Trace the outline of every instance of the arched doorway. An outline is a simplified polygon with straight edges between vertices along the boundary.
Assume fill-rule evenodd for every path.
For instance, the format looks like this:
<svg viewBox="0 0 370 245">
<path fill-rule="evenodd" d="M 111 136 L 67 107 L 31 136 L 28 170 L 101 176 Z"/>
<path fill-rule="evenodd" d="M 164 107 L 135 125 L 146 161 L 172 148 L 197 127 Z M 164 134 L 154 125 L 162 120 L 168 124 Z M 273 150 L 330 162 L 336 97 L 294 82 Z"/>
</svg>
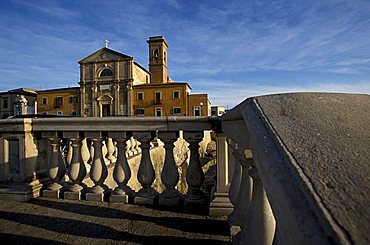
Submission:
<svg viewBox="0 0 370 245">
<path fill-rule="evenodd" d="M 112 110 L 113 100 L 112 96 L 108 95 L 102 95 L 97 99 L 99 106 L 99 116 L 101 117 L 105 117 L 112 116 Z"/>
</svg>

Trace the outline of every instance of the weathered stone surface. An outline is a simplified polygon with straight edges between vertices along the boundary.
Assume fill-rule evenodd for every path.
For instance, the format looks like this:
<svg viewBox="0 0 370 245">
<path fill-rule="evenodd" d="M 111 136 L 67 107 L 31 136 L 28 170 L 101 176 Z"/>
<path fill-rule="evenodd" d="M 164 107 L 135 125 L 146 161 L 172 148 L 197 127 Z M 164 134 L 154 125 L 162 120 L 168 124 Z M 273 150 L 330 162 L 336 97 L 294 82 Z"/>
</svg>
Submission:
<svg viewBox="0 0 370 245">
<path fill-rule="evenodd" d="M 309 184 L 317 195 L 318 204 L 325 208 L 335 224 L 343 229 L 349 240 L 357 244 L 368 244 L 370 240 L 368 233 L 370 229 L 370 195 L 370 187 L 369 183 L 370 169 L 370 95 L 312 93 L 299 93 L 295 94 L 276 95 L 257 97 L 256 100 L 264 115 L 307 178 Z"/>
</svg>

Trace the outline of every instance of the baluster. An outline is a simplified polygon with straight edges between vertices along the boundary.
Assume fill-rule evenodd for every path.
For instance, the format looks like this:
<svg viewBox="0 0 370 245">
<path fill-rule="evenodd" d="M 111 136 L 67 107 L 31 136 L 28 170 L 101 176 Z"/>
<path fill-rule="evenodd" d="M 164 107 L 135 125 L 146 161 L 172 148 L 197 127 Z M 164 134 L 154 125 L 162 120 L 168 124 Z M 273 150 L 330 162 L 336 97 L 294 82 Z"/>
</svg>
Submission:
<svg viewBox="0 0 370 245">
<path fill-rule="evenodd" d="M 64 177 L 66 173 L 66 169 L 64 159 L 61 151 L 60 144 L 61 141 L 56 132 L 55 132 L 53 136 L 54 137 L 49 138 L 50 145 L 52 149 L 51 156 L 49 161 L 48 170 L 48 174 L 52 182 L 50 185 L 48 185 L 47 189 L 43 191 L 43 195 L 44 197 L 55 198 L 59 198 L 60 192 L 60 191 L 64 186 L 65 185 L 62 180 Z"/>
<path fill-rule="evenodd" d="M 91 180 L 94 182 L 94 186 L 88 191 L 90 192 L 86 194 L 86 200 L 91 201 L 103 201 L 105 192 L 108 188 L 104 183 L 108 175 L 108 171 L 104 159 L 102 152 L 102 146 L 103 138 L 100 132 L 88 132 L 85 137 L 89 137 L 93 141 L 94 153 L 94 157 L 91 165 L 90 176 Z"/>
<path fill-rule="evenodd" d="M 109 136 L 115 139 L 117 148 L 117 158 L 113 173 L 113 177 L 117 184 L 118 185 L 110 197 L 110 202 L 129 203 L 129 198 L 133 192 L 131 188 L 127 184 L 131 177 L 131 172 L 130 167 L 127 160 L 126 153 L 126 142 L 129 142 L 129 137 L 131 137 L 131 133 L 122 132 L 116 133 L 109 133 Z"/>
<path fill-rule="evenodd" d="M 67 140 L 67 148 L 66 163 L 68 167 L 70 166 L 73 154 L 72 142 L 69 140 Z"/>
<path fill-rule="evenodd" d="M 94 150 L 93 143 L 90 139 L 89 150 L 89 151 L 90 156 L 89 161 L 90 166 L 92 162 L 94 157 Z"/>
<path fill-rule="evenodd" d="M 235 195 L 229 195 L 234 191 L 238 191 L 231 188 L 238 188 L 237 184 L 239 185 L 240 181 L 240 177 L 235 175 L 241 172 L 237 170 L 239 166 L 235 166 L 235 161 L 228 160 L 229 150 L 229 145 L 227 141 L 226 137 L 223 133 L 217 132 L 216 136 L 217 156 L 216 162 L 217 166 L 217 181 L 215 185 L 209 212 L 210 216 L 220 216 L 229 215 L 233 210 L 236 200 L 230 201 L 230 197 Z M 232 173 L 234 174 L 233 178 L 230 178 Z"/>
<path fill-rule="evenodd" d="M 241 167 L 240 162 L 238 162 L 235 158 L 235 153 L 234 155 L 235 149 L 235 144 L 232 139 L 227 139 L 228 145 L 228 155 L 227 160 L 234 166 L 234 170 L 232 180 L 229 191 L 229 198 L 233 205 L 235 206 L 236 203 L 241 180 Z"/>
<path fill-rule="evenodd" d="M 272 244 L 274 236 L 275 228 L 275 220 L 264 189 L 262 185 L 260 177 L 251 157 L 250 150 L 246 155 L 248 161 L 252 164 L 249 173 L 253 180 L 253 186 L 252 197 L 249 209 L 245 219 L 245 221 L 242 225 L 241 236 L 241 244 L 247 243 L 250 244 L 267 245 Z"/>
<path fill-rule="evenodd" d="M 114 154 L 115 149 L 113 140 L 111 139 L 113 138 L 108 137 L 105 142 L 106 142 L 107 149 L 107 153 L 106 158 L 110 161 L 108 162 L 113 163 L 115 162 L 115 158 L 113 154 Z"/>
<path fill-rule="evenodd" d="M 140 154 L 142 151 L 141 146 L 140 148 L 141 144 L 138 140 L 134 138 L 135 145 L 134 143 L 135 150 L 134 148 L 135 154 Z"/>
<path fill-rule="evenodd" d="M 131 144 L 130 151 L 130 155 L 134 155 L 139 152 L 136 151 L 137 142 L 136 139 L 135 140 L 132 136 L 130 139 L 130 146 Z"/>
<path fill-rule="evenodd" d="M 175 188 L 179 180 L 178 168 L 175 161 L 174 156 L 173 150 L 175 146 L 174 143 L 178 137 L 178 132 L 159 132 L 159 138 L 164 142 L 165 154 L 165 159 L 161 175 L 161 179 L 166 188 L 159 196 L 159 204 L 166 206 L 175 206 L 179 205 L 180 198 L 180 194 L 176 188 Z"/>
<path fill-rule="evenodd" d="M 115 160 L 117 160 L 118 154 L 118 150 L 117 143 L 118 142 L 114 141 L 114 152 L 113 157 L 114 155 Z"/>
<path fill-rule="evenodd" d="M 90 164 L 88 164 L 90 157 L 90 153 L 88 147 L 87 140 L 86 138 L 81 141 L 81 156 L 82 160 L 86 167 L 86 169 L 87 175 L 90 171 Z"/>
<path fill-rule="evenodd" d="M 139 169 L 137 174 L 137 178 L 142 187 L 139 191 L 134 198 L 134 202 L 137 204 L 146 205 L 154 205 L 154 203 L 158 193 L 151 187 L 155 179 L 155 173 L 150 156 L 150 143 L 154 136 L 151 132 L 133 132 L 134 136 L 141 142 L 142 154 Z"/>
<path fill-rule="evenodd" d="M 84 192 L 84 188 L 86 188 L 86 185 L 82 183 L 83 180 L 86 175 L 86 168 L 84 163 L 81 157 L 81 142 L 82 140 L 78 132 L 64 132 L 63 136 L 70 139 L 72 143 L 73 152 L 70 166 L 68 170 L 68 174 L 69 178 L 72 183 L 68 190 L 64 192 L 64 199 L 80 200 L 81 196 Z"/>
<path fill-rule="evenodd" d="M 236 200 L 233 213 L 229 218 L 229 223 L 234 227 L 239 227 L 238 231 L 246 218 L 252 194 L 252 185 L 253 185 L 251 177 L 249 175 L 249 170 L 251 166 L 251 159 L 246 159 L 243 154 L 239 152 L 241 149 L 238 148 L 238 144 L 235 144 L 235 148 L 233 150 L 233 155 L 235 159 L 236 164 L 239 166 L 239 170 L 241 173 L 241 178 L 239 186 L 237 193 Z M 240 170 L 241 166 L 241 172 Z"/>
<path fill-rule="evenodd" d="M 188 185 L 188 190 L 187 194 L 185 198 L 185 206 L 189 207 L 194 206 L 201 206 L 205 204 L 205 195 L 200 189 L 205 179 L 202 167 L 201 166 L 199 158 L 199 144 L 203 137 L 203 132 L 184 132 L 184 136 L 185 140 L 189 143 L 190 155 L 189 166 L 187 172 L 186 178 Z"/>
<path fill-rule="evenodd" d="M 109 163 L 109 160 L 107 159 L 106 158 L 108 150 L 107 151 L 107 146 L 106 141 L 103 141 L 102 144 L 102 153 L 104 161 L 106 164 Z M 94 149 L 95 151 L 95 148 Z"/>
</svg>

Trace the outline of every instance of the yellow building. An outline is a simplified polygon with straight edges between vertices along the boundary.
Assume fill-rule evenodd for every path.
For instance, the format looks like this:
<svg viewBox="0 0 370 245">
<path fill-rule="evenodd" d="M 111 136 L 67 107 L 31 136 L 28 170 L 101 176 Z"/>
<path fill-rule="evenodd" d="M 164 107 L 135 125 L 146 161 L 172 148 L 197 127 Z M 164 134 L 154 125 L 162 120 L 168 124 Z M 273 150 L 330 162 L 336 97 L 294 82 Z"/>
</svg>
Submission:
<svg viewBox="0 0 370 245">
<path fill-rule="evenodd" d="M 191 94 L 191 88 L 188 83 L 175 82 L 168 75 L 167 60 L 167 51 L 168 45 L 166 39 L 162 36 L 150 37 L 147 41 L 149 45 L 149 71 L 134 61 L 133 57 L 109 49 L 107 44 L 102 48 L 79 61 L 80 67 L 80 87 L 37 91 L 38 113 L 79 115 L 85 117 L 128 116 L 203 116 L 211 115 L 211 109 L 207 94 Z"/>
<path fill-rule="evenodd" d="M 39 114 L 57 114 L 74 115 L 78 116 L 81 115 L 80 110 L 80 87 L 73 87 L 69 88 L 65 88 L 48 90 L 36 90 L 37 95 L 37 99 L 38 111 Z"/>
<path fill-rule="evenodd" d="M 135 116 L 194 116 L 209 115 L 210 104 L 206 94 L 190 94 L 191 89 L 188 83 L 183 83 L 169 82 L 171 83 L 159 84 L 152 84 L 138 85 L 133 87 L 133 107 Z"/>
</svg>

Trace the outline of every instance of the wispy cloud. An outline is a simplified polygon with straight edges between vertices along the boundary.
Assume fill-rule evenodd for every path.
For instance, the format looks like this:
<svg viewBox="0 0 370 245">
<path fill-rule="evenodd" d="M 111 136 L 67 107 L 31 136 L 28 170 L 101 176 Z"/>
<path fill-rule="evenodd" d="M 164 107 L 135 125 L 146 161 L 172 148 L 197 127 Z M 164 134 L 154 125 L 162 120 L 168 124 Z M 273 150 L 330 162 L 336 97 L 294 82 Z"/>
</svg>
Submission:
<svg viewBox="0 0 370 245">
<path fill-rule="evenodd" d="M 134 57 L 140 64 L 146 67 L 148 63 L 148 50 L 146 40 L 150 35 L 165 35 L 169 43 L 168 58 L 170 76 L 176 80 L 189 81 L 195 92 L 208 92 L 214 104 L 231 105 L 247 97 L 266 93 L 296 91 L 333 91 L 354 92 L 369 91 L 370 77 L 370 2 L 358 0 L 320 1 L 270 1 L 238 0 L 234 1 L 222 0 L 216 2 L 206 1 L 186 1 L 167 0 L 159 2 L 154 0 L 142 1 L 35 1 L 2 0 L 0 4 L 0 74 L 0 90 L 10 89 L 14 86 L 21 87 L 64 86 L 77 86 L 79 75 L 78 60 L 102 47 L 104 39 L 109 39 L 111 48 Z"/>
</svg>

